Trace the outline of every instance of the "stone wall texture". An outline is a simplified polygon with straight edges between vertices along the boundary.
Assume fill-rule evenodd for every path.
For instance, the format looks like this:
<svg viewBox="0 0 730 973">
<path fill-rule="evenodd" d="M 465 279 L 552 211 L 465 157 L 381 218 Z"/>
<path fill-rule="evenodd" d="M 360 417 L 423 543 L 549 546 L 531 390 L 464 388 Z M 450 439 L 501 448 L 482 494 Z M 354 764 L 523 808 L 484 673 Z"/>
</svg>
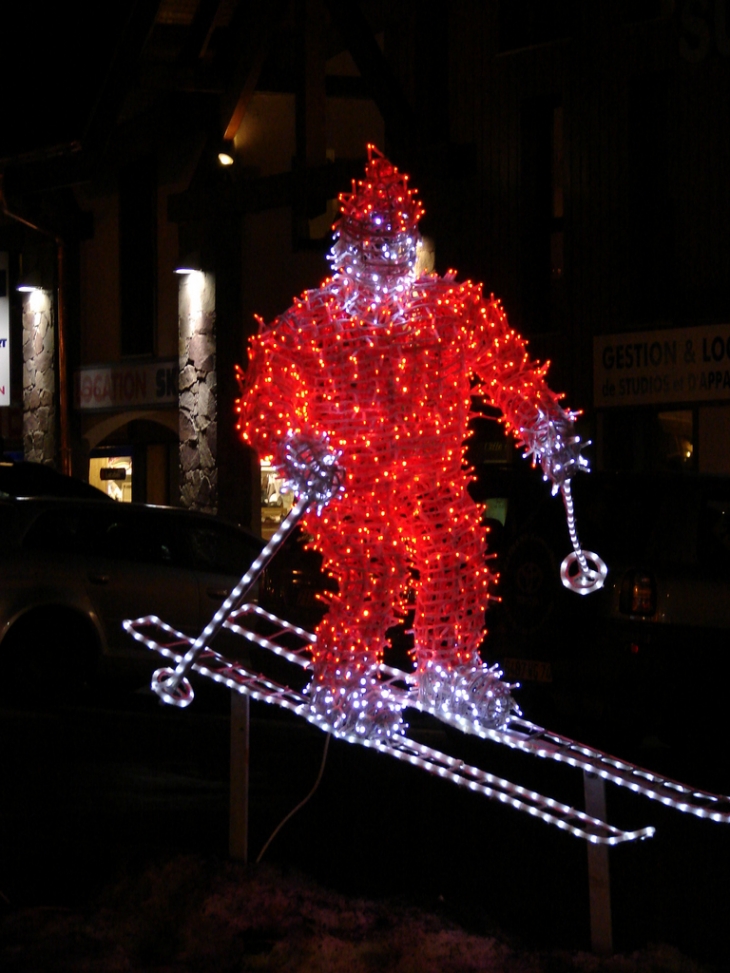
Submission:
<svg viewBox="0 0 730 973">
<path fill-rule="evenodd" d="M 55 338 L 51 300 L 49 295 L 41 290 L 23 295 L 23 435 L 24 457 L 29 461 L 50 465 L 55 464 L 57 439 L 56 434 L 57 421 L 55 399 Z"/>
<path fill-rule="evenodd" d="M 181 501 L 184 507 L 217 514 L 218 499 L 217 442 L 217 391 L 215 313 L 215 285 L 213 275 L 195 272 L 181 279 L 179 299 L 179 330 L 180 478 Z"/>
</svg>

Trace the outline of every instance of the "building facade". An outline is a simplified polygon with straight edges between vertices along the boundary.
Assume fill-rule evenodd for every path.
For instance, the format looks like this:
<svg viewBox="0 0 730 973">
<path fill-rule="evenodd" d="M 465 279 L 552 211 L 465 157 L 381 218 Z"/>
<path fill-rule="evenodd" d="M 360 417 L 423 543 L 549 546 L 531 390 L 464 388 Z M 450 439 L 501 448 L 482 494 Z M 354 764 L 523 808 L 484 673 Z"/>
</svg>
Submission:
<svg viewBox="0 0 730 973">
<path fill-rule="evenodd" d="M 336 197 L 361 172 L 367 142 L 380 145 L 419 187 L 427 212 L 421 228 L 434 242 L 437 271 L 452 267 L 502 297 L 513 325 L 529 339 L 534 357 L 553 361 L 551 385 L 563 390 L 594 442 L 593 464 L 609 469 L 683 469 L 730 474 L 730 201 L 724 168 L 730 153 L 730 50 L 727 3 L 542 0 L 458 0 L 428 19 L 410 2 L 350 4 L 309 0 L 274 5 L 133 3 L 138 20 L 119 43 L 134 67 L 100 90 L 105 130 L 91 124 L 81 148 L 9 155 L 0 161 L 3 175 L 0 270 L 8 316 L 6 348 L 0 319 L 0 428 L 7 453 L 60 466 L 103 486 L 119 498 L 183 504 L 259 525 L 261 496 L 278 492 L 233 435 L 234 371 L 259 316 L 270 320 L 327 274 L 326 252 Z M 509 452 L 486 423 L 479 458 L 509 462 Z M 15 288 L 34 276 L 36 289 L 19 294 Z M 218 161 L 224 145 L 232 164 Z"/>
</svg>

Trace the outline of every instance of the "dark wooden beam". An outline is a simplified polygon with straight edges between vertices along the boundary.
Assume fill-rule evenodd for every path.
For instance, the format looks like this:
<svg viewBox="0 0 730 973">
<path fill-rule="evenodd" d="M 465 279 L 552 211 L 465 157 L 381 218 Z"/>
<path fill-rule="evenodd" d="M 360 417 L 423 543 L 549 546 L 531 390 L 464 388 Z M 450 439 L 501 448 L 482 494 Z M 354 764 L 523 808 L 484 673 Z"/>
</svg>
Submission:
<svg viewBox="0 0 730 973">
<path fill-rule="evenodd" d="M 299 163 L 308 168 L 323 165 L 326 160 L 326 94 L 325 81 L 326 65 L 322 40 L 325 14 L 322 0 L 297 0 L 297 21 L 301 34 L 303 71 L 297 95 L 296 111 L 297 158 Z"/>
<path fill-rule="evenodd" d="M 221 114 L 223 126 L 223 138 L 227 140 L 233 139 L 244 117 L 254 91 L 273 36 L 279 23 L 289 4 L 289 0 L 252 0 L 247 4 L 241 3 L 231 25 L 231 42 L 241 53 L 234 66 L 230 83 L 221 100 Z"/>
<path fill-rule="evenodd" d="M 215 22 L 222 0 L 199 0 L 192 22 L 187 32 L 185 43 L 180 55 L 180 62 L 185 63 L 191 63 L 201 58 L 205 55 L 211 35 L 215 26 Z"/>
<path fill-rule="evenodd" d="M 185 223 L 206 219 L 210 214 L 219 210 L 223 212 L 235 211 L 240 214 L 261 212 L 291 205 L 304 194 L 312 197 L 330 199 L 337 197 L 339 193 L 350 188 L 351 180 L 362 177 L 364 159 L 350 160 L 340 160 L 307 170 L 286 172 L 258 179 L 245 179 L 238 182 L 202 186 L 168 197 L 168 219 L 174 223 Z"/>
<path fill-rule="evenodd" d="M 221 95 L 226 91 L 226 85 L 220 67 L 216 63 L 208 64 L 199 62 L 173 64 L 157 63 L 145 63 L 140 66 L 138 74 L 139 86 L 143 89 L 159 92 L 199 93 Z"/>
<path fill-rule="evenodd" d="M 384 119 L 389 140 L 395 144 L 407 148 L 421 142 L 421 132 L 415 115 L 375 38 L 371 29 L 356 0 L 325 0 L 330 16 L 340 32 L 343 40 Z"/>
<path fill-rule="evenodd" d="M 142 51 L 150 37 L 158 12 L 161 0 L 137 0 L 133 8 L 112 59 L 109 71 L 82 138 L 84 154 L 91 163 L 102 154 L 117 123 L 121 107 L 130 87 Z"/>
</svg>

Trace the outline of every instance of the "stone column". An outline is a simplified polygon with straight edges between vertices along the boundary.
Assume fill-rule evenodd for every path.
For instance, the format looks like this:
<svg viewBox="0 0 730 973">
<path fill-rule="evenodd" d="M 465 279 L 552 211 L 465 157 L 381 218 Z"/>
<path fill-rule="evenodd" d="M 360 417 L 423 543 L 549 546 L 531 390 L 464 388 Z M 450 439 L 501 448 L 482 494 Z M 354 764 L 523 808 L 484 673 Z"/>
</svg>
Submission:
<svg viewBox="0 0 730 973">
<path fill-rule="evenodd" d="M 26 460 L 53 466 L 56 458 L 56 428 L 57 422 L 55 396 L 56 381 L 55 368 L 55 338 L 51 299 L 48 293 L 40 289 L 35 289 L 23 295 L 23 434 L 24 456 Z"/>
<path fill-rule="evenodd" d="M 217 513 L 218 501 L 217 438 L 217 391 L 215 313 L 215 281 L 213 275 L 196 271 L 182 276 L 179 293 L 179 369 L 180 437 L 180 488 L 182 506 L 210 513 Z"/>
</svg>

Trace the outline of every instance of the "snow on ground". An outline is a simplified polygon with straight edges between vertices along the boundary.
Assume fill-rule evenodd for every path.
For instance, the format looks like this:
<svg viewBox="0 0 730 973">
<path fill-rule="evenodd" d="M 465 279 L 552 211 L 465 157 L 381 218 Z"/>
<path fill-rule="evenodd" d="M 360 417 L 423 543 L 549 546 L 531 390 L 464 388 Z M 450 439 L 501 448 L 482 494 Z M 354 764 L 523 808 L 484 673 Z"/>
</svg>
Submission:
<svg viewBox="0 0 730 973">
<path fill-rule="evenodd" d="M 273 866 L 246 866 L 198 857 L 178 857 L 133 876 L 123 877 L 105 890 L 90 907 L 75 909 L 40 908 L 6 911 L 0 923 L 0 968 L 6 973 L 189 973 L 237 973 L 241 971 L 276 971 L 282 973 L 518 973 L 702 973 L 710 971 L 667 946 L 654 946 L 630 955 L 602 958 L 586 953 L 529 950 L 498 932 L 486 936 L 467 931 L 446 918 L 401 901 L 377 901 L 347 897 L 320 887 L 305 877 Z"/>
</svg>

